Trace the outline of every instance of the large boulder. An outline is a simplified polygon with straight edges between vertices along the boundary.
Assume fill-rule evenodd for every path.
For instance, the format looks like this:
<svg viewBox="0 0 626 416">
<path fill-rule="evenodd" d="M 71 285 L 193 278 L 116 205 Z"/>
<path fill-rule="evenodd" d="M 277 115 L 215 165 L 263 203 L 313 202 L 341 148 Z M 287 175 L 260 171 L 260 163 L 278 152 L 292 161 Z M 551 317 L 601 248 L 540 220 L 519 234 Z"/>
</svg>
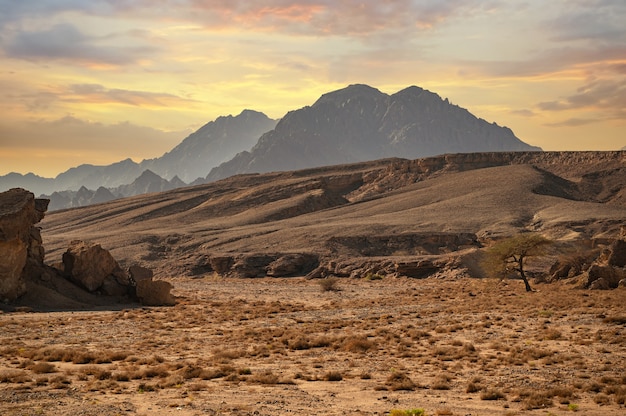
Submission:
<svg viewBox="0 0 626 416">
<path fill-rule="evenodd" d="M 175 298 L 171 293 L 172 286 L 169 282 L 161 280 L 144 279 L 137 281 L 136 288 L 136 293 L 137 297 L 142 304 L 148 306 L 171 306 L 176 304 Z"/>
<path fill-rule="evenodd" d="M 118 292 L 114 287 L 116 283 L 121 286 L 130 286 L 130 281 L 127 274 L 122 270 L 117 262 L 108 251 L 97 244 L 78 240 L 74 240 L 62 257 L 64 269 L 64 273 L 73 281 L 91 292 L 95 292 L 102 287 L 106 280 L 108 291 Z"/>
<path fill-rule="evenodd" d="M 43 219 L 49 200 L 36 199 L 32 193 L 20 188 L 15 188 L 8 191 L 0 193 L 0 300 L 13 300 L 24 294 L 26 289 L 25 279 L 29 271 L 37 266 L 43 266 L 44 251 L 41 242 L 41 236 L 38 229 L 34 225 Z"/>
</svg>

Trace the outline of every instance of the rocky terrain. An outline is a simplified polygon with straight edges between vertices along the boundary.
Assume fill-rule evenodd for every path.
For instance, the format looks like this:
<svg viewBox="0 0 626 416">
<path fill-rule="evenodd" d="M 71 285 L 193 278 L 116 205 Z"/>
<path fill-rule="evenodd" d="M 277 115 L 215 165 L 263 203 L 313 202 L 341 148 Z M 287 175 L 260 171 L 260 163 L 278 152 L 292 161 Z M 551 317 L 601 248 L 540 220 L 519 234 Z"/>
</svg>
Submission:
<svg viewBox="0 0 626 416">
<path fill-rule="evenodd" d="M 0 212 L 28 220 L 12 235 L 13 217 L 0 218 L 2 243 L 30 247 L 44 273 L 21 272 L 25 294 L 4 305 L 0 317 L 0 408 L 1 414 L 108 415 L 277 415 L 303 413 L 314 415 L 551 415 L 622 415 L 626 407 L 626 381 L 621 363 L 626 359 L 626 316 L 623 303 L 626 280 L 625 177 L 626 152 L 507 152 L 447 155 L 416 160 L 392 159 L 287 172 L 240 175 L 216 182 L 50 213 L 33 229 L 46 209 L 26 190 L 13 190 Z M 526 264 L 535 292 L 525 292 L 521 280 L 486 279 L 479 260 L 486 247 L 503 237 L 529 231 L 554 239 L 549 253 Z M 142 300 L 154 293 L 170 296 L 160 301 L 171 306 L 146 307 L 126 295 L 130 289 Z"/>
<path fill-rule="evenodd" d="M 147 305 L 172 305 L 175 301 L 171 294 L 171 284 L 163 281 L 152 281 L 153 271 L 137 265 L 131 266 L 127 271 L 123 270 L 109 252 L 98 244 L 76 240 L 69 242 L 69 246 L 62 256 L 62 261 L 53 265 L 45 264 L 45 249 L 43 245 L 40 228 L 36 226 L 44 216 L 47 208 L 48 200 L 35 198 L 31 192 L 19 188 L 15 188 L 0 194 L 0 308 L 14 311 L 15 306 L 24 305 L 30 310 L 55 309 L 81 309 L 124 302 L 130 303 L 138 301 Z"/>
<path fill-rule="evenodd" d="M 475 274 L 481 272 L 470 270 L 474 252 L 497 238 L 523 231 L 534 231 L 581 250 L 591 250 L 601 244 L 609 244 L 619 236 L 626 206 L 626 184 L 625 152 L 526 152 L 459 154 L 413 160 L 393 159 L 296 171 L 236 176 L 217 182 L 115 201 L 80 209 L 49 213 L 43 225 L 50 257 L 59 257 L 69 241 L 88 236 L 109 249 L 119 261 L 147 265 L 159 277 L 202 276 L 215 272 L 221 275 L 248 277 L 262 276 L 327 275 L 350 276 L 374 273 L 422 276 L 453 269 Z"/>
</svg>

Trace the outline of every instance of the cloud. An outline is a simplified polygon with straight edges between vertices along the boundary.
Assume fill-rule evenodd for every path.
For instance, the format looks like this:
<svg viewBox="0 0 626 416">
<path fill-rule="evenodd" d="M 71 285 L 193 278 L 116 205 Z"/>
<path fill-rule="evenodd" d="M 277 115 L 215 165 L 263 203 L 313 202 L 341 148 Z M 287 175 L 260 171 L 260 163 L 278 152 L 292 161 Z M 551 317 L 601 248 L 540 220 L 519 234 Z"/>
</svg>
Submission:
<svg viewBox="0 0 626 416">
<path fill-rule="evenodd" d="M 571 118 L 560 122 L 548 123 L 543 124 L 548 127 L 577 127 L 590 124 L 596 123 L 602 120 L 597 119 L 581 118 Z"/>
<path fill-rule="evenodd" d="M 538 108 L 544 111 L 559 111 L 577 109 L 599 109 L 607 111 L 607 118 L 622 118 L 626 110 L 626 78 L 614 79 L 594 80 L 584 85 L 578 89 L 576 93 L 558 100 L 538 103 Z"/>
<path fill-rule="evenodd" d="M 136 157 L 147 158 L 159 156 L 172 148 L 181 141 L 190 132 L 186 131 L 178 131 L 170 132 L 125 122 L 113 124 L 106 124 L 82 120 L 72 116 L 68 116 L 55 120 L 43 120 L 27 122 L 3 122 L 0 126 L 0 145 L 4 148 L 23 148 L 30 149 L 34 152 L 44 149 L 52 149 L 56 151 L 79 152 L 103 152 L 119 155 L 120 159 L 128 157 Z"/>
<path fill-rule="evenodd" d="M 56 108 L 64 103 L 77 104 L 84 106 L 91 104 L 108 104 L 148 108 L 189 107 L 195 100 L 163 92 L 155 92 L 114 88 L 108 88 L 99 84 L 85 84 L 55 85 L 33 89 L 26 86 L 20 86 L 13 88 L 6 80 L 0 80 L 0 85 L 5 93 L 3 98 L 5 102 L 11 101 L 12 106 L 19 105 L 31 112 L 45 111 Z"/>
<path fill-rule="evenodd" d="M 299 1 L 269 0 L 261 2 L 253 2 L 241 0 L 226 1 L 210 1 L 190 0 L 189 5 L 195 16 L 194 20 L 205 23 L 206 28 L 225 28 L 234 27 L 265 31 L 277 31 L 297 34 L 323 36 L 331 35 L 344 36 L 359 36 L 390 29 L 422 29 L 429 28 L 455 14 L 462 8 L 475 2 L 463 0 L 455 0 L 443 2 L 435 0 L 400 0 L 380 2 L 367 2 L 352 0 L 305 0 Z"/>
<path fill-rule="evenodd" d="M 585 40 L 604 42 L 624 42 L 626 34 L 626 27 L 622 18 L 626 12 L 626 3 L 621 0 L 578 0 L 570 3 L 559 16 L 547 22 L 547 30 L 552 34 L 553 40 L 567 42 Z"/>
<path fill-rule="evenodd" d="M 522 109 L 518 110 L 512 110 L 511 113 L 512 114 L 524 117 L 532 117 L 536 116 L 536 113 L 534 111 L 527 109 Z"/>
<path fill-rule="evenodd" d="M 104 38 L 89 36 L 78 30 L 75 26 L 65 23 L 61 23 L 40 31 L 19 31 L 6 42 L 5 49 L 7 57 L 36 61 L 43 60 L 47 61 L 51 60 L 76 61 L 86 64 L 104 64 L 117 66 L 134 64 L 147 55 L 151 55 L 157 51 L 156 47 L 150 45 L 132 46 L 107 45 Z"/>
<path fill-rule="evenodd" d="M 98 84 L 74 84 L 66 87 L 66 93 L 61 100 L 82 103 L 112 103 L 143 107 L 164 107 L 184 104 L 188 104 L 194 100 L 183 98 L 172 94 L 130 90 L 122 89 L 110 89 Z"/>
</svg>

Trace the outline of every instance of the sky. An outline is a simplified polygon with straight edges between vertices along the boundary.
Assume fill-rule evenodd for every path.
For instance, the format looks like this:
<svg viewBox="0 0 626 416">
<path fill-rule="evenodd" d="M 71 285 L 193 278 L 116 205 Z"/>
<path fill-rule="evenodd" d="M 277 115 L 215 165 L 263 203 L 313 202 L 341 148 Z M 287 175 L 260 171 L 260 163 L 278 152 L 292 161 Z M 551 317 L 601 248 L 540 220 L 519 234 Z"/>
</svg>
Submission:
<svg viewBox="0 0 626 416">
<path fill-rule="evenodd" d="M 626 0 L 386 0 L 372 1 L 344 0 L 86 0 L 0 0 L 0 175 L 13 172 L 51 177 L 81 163 L 105 165 L 131 157 L 134 161 L 161 156 L 182 141 L 191 132 L 218 117 L 252 109 L 277 119 L 291 111 L 314 103 L 322 94 L 357 83 L 367 84 L 389 95 L 414 84 L 436 93 L 485 120 L 511 128 L 519 139 L 547 150 L 618 150 L 626 145 Z"/>
</svg>

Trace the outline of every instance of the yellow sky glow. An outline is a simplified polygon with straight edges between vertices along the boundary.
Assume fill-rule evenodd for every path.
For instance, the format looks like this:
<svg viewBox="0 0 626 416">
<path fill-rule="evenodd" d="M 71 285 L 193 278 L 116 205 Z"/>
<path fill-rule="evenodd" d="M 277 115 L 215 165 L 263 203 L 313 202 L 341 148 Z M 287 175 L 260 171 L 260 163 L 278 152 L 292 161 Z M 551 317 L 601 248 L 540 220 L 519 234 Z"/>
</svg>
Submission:
<svg viewBox="0 0 626 416">
<path fill-rule="evenodd" d="M 261 111 L 274 119 L 316 101 L 321 94 L 356 83 L 366 83 L 390 95 L 413 84 L 430 90 L 486 120 L 510 127 L 521 140 L 548 150 L 618 150 L 626 144 L 626 3 L 609 0 L 586 0 L 575 2 L 529 2 L 491 1 L 440 2 L 429 0 L 403 0 L 361 3 L 321 0 L 248 2 L 244 1 L 161 1 L 158 8 L 148 0 L 78 2 L 63 0 L 55 2 L 7 2 L 0 21 L 0 176 L 13 171 L 51 177 L 81 163 L 108 164 L 130 157 L 137 161 L 160 156 L 181 142 L 190 132 L 221 115 L 238 114 L 245 109 Z"/>
</svg>

